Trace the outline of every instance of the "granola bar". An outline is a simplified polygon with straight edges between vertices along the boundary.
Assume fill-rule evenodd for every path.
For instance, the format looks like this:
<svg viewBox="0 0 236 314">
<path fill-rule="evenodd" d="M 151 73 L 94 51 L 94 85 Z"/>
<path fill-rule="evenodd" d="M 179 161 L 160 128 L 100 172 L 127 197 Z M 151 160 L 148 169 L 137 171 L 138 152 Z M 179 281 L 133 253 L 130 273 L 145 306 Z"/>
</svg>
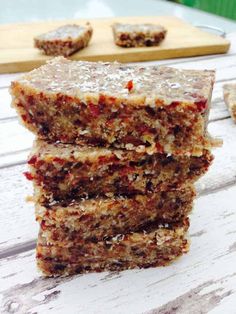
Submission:
<svg viewBox="0 0 236 314">
<path fill-rule="evenodd" d="M 120 195 L 131 196 L 135 194 L 144 194 L 166 189 L 170 187 L 175 188 L 179 187 L 183 184 L 188 184 L 197 180 L 200 176 L 206 172 L 211 163 L 213 158 L 209 151 L 205 151 L 203 155 L 199 157 L 173 156 L 157 153 L 150 155 L 143 152 L 116 150 L 101 148 L 96 148 L 80 147 L 76 145 L 56 143 L 52 144 L 38 140 L 35 144 L 28 162 L 30 171 L 25 173 L 26 177 L 34 182 L 36 198 L 41 202 L 47 203 L 51 201 L 67 200 L 68 201 L 83 198 L 101 196 L 111 197 L 115 195 Z"/>
<path fill-rule="evenodd" d="M 58 203 L 54 202 L 49 205 L 44 205 L 36 203 L 35 214 L 36 212 L 36 219 L 40 224 L 41 228 L 47 236 L 48 241 L 51 243 L 56 240 L 61 242 L 73 240 L 77 242 L 84 240 L 93 241 L 97 241 L 101 240 L 106 236 L 112 236 L 116 234 L 125 233 L 132 231 L 137 231 L 145 227 L 149 224 L 157 221 L 165 223 L 170 223 L 182 220 L 188 215 L 192 208 L 195 191 L 193 186 L 191 185 L 179 189 L 153 193 L 149 195 L 136 195 L 131 198 L 115 197 L 117 198 L 100 198 L 69 202 L 62 201 Z"/>
<path fill-rule="evenodd" d="M 223 89 L 224 99 L 227 106 L 230 114 L 235 123 L 236 123 L 236 83 L 232 84 L 225 84 L 223 87 Z"/>
<path fill-rule="evenodd" d="M 34 38 L 34 43 L 35 47 L 43 51 L 47 55 L 51 55 L 56 56 L 60 55 L 64 56 L 68 56 L 79 50 L 80 50 L 87 46 L 92 36 L 93 31 L 91 26 L 88 22 L 85 26 L 75 25 L 76 24 L 69 25 L 65 25 L 44 34 L 38 36 Z"/>
<path fill-rule="evenodd" d="M 38 241 L 36 258 L 38 266 L 43 273 L 47 276 L 67 275 L 76 273 L 95 272 L 99 272 L 108 270 L 117 271 L 135 268 L 146 268 L 150 267 L 163 266 L 168 264 L 175 259 L 188 251 L 189 244 L 186 238 L 186 234 L 189 225 L 188 218 L 181 223 L 171 225 L 169 224 L 155 226 L 148 230 L 126 234 L 119 234 L 95 243 L 91 241 L 82 243 L 68 242 L 66 246 L 58 240 L 55 245 L 49 243 L 47 237 L 41 229 Z"/>
<path fill-rule="evenodd" d="M 11 88 L 13 99 L 13 104 L 25 126 L 41 138 L 68 143 L 73 143 L 85 145 L 124 148 L 128 150 L 145 150 L 150 154 L 154 152 L 167 153 L 178 155 L 191 155 L 200 156 L 205 149 L 209 149 L 218 144 L 209 137 L 206 130 L 212 90 L 214 79 L 214 71 L 182 70 L 166 67 L 149 67 L 129 66 L 116 63 L 101 63 L 77 61 L 72 61 L 59 57 L 50 61 L 45 65 L 25 75 L 12 83 Z"/>
<path fill-rule="evenodd" d="M 163 26 L 151 24 L 124 24 L 116 23 L 112 25 L 115 44 L 122 47 L 142 47 L 155 46 L 159 45 L 161 41 L 165 38 L 167 31 Z"/>
</svg>

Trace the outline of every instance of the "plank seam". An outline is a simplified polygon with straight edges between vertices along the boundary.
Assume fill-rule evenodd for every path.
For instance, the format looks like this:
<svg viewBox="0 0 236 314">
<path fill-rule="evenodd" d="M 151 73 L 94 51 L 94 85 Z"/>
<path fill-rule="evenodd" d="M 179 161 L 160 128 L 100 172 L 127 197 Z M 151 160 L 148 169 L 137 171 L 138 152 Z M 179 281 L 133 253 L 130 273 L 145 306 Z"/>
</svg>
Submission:
<svg viewBox="0 0 236 314">
<path fill-rule="evenodd" d="M 0 260 L 3 259 L 23 253 L 29 251 L 33 249 L 35 249 L 36 245 L 36 239 L 35 239 L 25 242 L 21 243 L 14 246 L 12 246 L 6 249 L 1 252 L 0 253 Z"/>
</svg>

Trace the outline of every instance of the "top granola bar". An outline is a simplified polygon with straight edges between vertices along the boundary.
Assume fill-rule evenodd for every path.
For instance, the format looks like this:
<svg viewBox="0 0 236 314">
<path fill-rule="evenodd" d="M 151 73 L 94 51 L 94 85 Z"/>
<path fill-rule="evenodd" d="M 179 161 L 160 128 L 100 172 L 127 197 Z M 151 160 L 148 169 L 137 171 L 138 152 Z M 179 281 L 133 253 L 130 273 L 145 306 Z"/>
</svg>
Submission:
<svg viewBox="0 0 236 314">
<path fill-rule="evenodd" d="M 60 141 L 64 143 L 73 143 L 107 147 L 112 146 L 120 148 L 146 150 L 150 153 L 157 151 L 176 154 L 201 155 L 204 149 L 210 149 L 214 144 L 206 132 L 206 125 L 214 79 L 214 71 L 181 70 L 172 68 L 155 66 L 149 67 L 130 66 L 114 63 L 71 61 L 60 57 L 52 60 L 45 65 L 23 76 L 11 84 L 11 90 L 13 97 L 13 103 L 26 126 L 40 137 L 53 141 Z"/>
</svg>

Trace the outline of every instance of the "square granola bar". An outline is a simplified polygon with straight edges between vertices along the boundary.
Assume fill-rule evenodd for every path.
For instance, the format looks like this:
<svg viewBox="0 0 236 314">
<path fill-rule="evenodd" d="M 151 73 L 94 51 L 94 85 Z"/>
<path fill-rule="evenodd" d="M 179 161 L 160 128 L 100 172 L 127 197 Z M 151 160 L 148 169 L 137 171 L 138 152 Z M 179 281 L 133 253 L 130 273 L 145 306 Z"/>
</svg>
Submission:
<svg viewBox="0 0 236 314">
<path fill-rule="evenodd" d="M 52 60 L 45 65 L 23 76 L 12 83 L 11 88 L 13 99 L 13 104 L 25 126 L 41 138 L 68 143 L 73 143 L 94 146 L 114 147 L 147 152 L 151 154 L 155 152 L 184 155 L 191 155 L 200 156 L 205 149 L 209 149 L 220 144 L 208 136 L 207 129 L 208 115 L 214 79 L 214 71 L 182 70 L 166 67 L 154 66 L 150 67 L 130 66 L 114 63 L 71 61 L 60 57 Z"/>
<path fill-rule="evenodd" d="M 63 243 L 68 240 L 75 241 L 77 244 L 84 241 L 90 241 L 94 242 L 101 241 L 104 237 L 131 232 L 135 232 L 145 228 L 152 223 L 156 222 L 169 223 L 180 221 L 188 215 L 192 208 L 195 195 L 194 186 L 184 186 L 176 190 L 170 189 L 166 191 L 160 191 L 146 195 L 135 195 L 129 198 L 120 197 L 106 198 L 85 199 L 78 201 L 69 201 L 52 202 L 50 204 L 41 204 L 37 203 L 35 208 L 36 218 L 47 237 L 48 241 L 52 243 L 57 240 Z"/>
<path fill-rule="evenodd" d="M 116 23 L 112 25 L 115 44 L 122 47 L 142 47 L 155 46 L 159 45 L 161 41 L 165 38 L 167 31 L 163 26 L 151 24 L 124 24 Z"/>
<path fill-rule="evenodd" d="M 207 171 L 213 159 L 212 155 L 207 150 L 200 157 L 174 156 L 168 156 L 165 154 L 156 153 L 149 155 L 143 152 L 116 150 L 101 148 L 95 148 L 81 147 L 77 145 L 65 144 L 58 143 L 50 144 L 44 141 L 37 141 L 34 146 L 28 163 L 30 167 L 30 172 L 24 173 L 28 179 L 33 181 L 35 188 L 35 198 L 42 203 L 49 203 L 52 201 L 59 201 L 63 200 L 68 201 L 83 198 L 89 198 L 101 196 L 107 197 L 120 196 L 132 196 L 135 194 L 144 194 L 160 191 L 164 191 L 168 188 L 177 188 L 182 186 L 182 184 L 189 184 L 195 181 L 203 174 Z"/>
<path fill-rule="evenodd" d="M 116 271 L 135 268 L 143 268 L 168 265 L 172 261 L 188 251 L 189 245 L 186 235 L 189 225 L 188 218 L 177 224 L 155 225 L 143 231 L 124 234 L 119 234 L 113 237 L 108 237 L 102 241 L 96 242 L 89 242 L 75 243 L 72 239 L 65 242 L 56 241 L 52 243 L 49 242 L 46 234 L 41 230 L 38 241 L 36 258 L 39 269 L 47 276 L 69 275 L 77 273 L 98 272 L 111 270 Z"/>
<path fill-rule="evenodd" d="M 75 25 L 76 24 L 62 26 L 56 29 L 40 35 L 34 38 L 34 43 L 35 47 L 43 51 L 46 55 L 59 56 L 57 55 L 67 56 L 71 55 L 77 51 L 82 49 L 87 46 L 92 36 L 93 30 L 90 24 L 88 22 L 85 26 Z"/>
</svg>

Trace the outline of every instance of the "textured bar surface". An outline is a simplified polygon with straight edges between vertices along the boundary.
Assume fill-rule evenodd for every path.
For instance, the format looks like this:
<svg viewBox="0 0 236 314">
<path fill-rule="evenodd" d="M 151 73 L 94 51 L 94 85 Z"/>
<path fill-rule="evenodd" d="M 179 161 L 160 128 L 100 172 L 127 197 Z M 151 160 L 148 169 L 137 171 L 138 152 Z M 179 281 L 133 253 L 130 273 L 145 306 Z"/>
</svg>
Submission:
<svg viewBox="0 0 236 314">
<path fill-rule="evenodd" d="M 171 190 L 149 194 L 148 196 L 144 195 L 136 195 L 131 198 L 124 198 L 120 197 L 114 198 L 101 198 L 85 200 L 78 202 L 72 202 L 68 204 L 64 202 L 56 203 L 50 206 L 36 204 L 36 218 L 45 234 L 47 234 L 47 239 L 52 243 L 56 240 L 61 242 L 70 240 L 83 241 L 83 240 L 94 241 L 102 240 L 106 236 L 112 236 L 116 234 L 125 233 L 132 231 L 138 231 L 154 222 L 171 223 L 181 220 L 187 216 L 192 208 L 195 191 L 193 186 L 188 186 L 175 190 Z"/>
<path fill-rule="evenodd" d="M 201 157 L 173 156 L 169 156 L 157 153 L 150 155 L 143 152 L 115 150 L 110 149 L 98 148 L 79 147 L 75 145 L 65 144 L 48 144 L 44 141 L 36 141 L 28 162 L 30 166 L 30 172 L 25 173 L 26 177 L 34 182 L 36 188 L 35 195 L 36 199 L 42 203 L 48 203 L 61 200 L 67 201 L 90 197 L 102 196 L 111 197 L 115 195 L 120 195 L 131 196 L 135 194 L 141 194 L 152 193 L 156 191 L 164 191 L 168 188 L 177 188 L 184 184 L 189 184 L 195 181 L 208 170 L 213 158 L 211 154 L 206 150 Z"/>
<path fill-rule="evenodd" d="M 75 25 L 76 24 L 69 25 L 65 25 L 58 28 L 49 32 L 38 36 L 34 38 L 34 43 L 35 47 L 43 51 L 47 55 L 51 55 L 56 56 L 60 55 L 64 56 L 68 56 L 79 50 L 80 50 L 87 46 L 91 38 L 93 31 L 91 26 L 88 22 L 85 26 Z"/>
<path fill-rule="evenodd" d="M 224 99 L 227 106 L 230 114 L 235 123 L 236 123 L 236 83 L 232 84 L 225 84 L 223 87 L 223 89 Z"/>
<path fill-rule="evenodd" d="M 172 68 L 155 66 L 149 67 L 128 66 L 117 63 L 111 63 L 72 61 L 60 57 L 52 60 L 47 64 L 21 77 L 11 85 L 11 91 L 13 98 L 13 104 L 26 127 L 42 138 L 65 143 L 73 143 L 85 145 L 124 148 L 130 150 L 145 150 L 150 153 L 157 152 L 184 155 L 182 154 L 200 156 L 205 149 L 209 149 L 219 143 L 210 138 L 206 131 L 211 96 L 214 79 L 214 71 L 180 70 Z"/>
<path fill-rule="evenodd" d="M 136 47 L 153 46 L 157 46 L 165 38 L 167 30 L 163 27 L 159 25 L 149 24 L 124 24 L 116 23 L 112 25 L 115 44 L 122 47 Z"/>
<path fill-rule="evenodd" d="M 76 273 L 93 272 L 97 272 L 109 270 L 117 271 L 134 268 L 143 268 L 168 265 L 173 260 L 180 256 L 188 251 L 189 244 L 186 238 L 186 234 L 189 224 L 187 219 L 181 223 L 174 225 L 165 224 L 154 227 L 154 229 L 124 235 L 120 234 L 102 241 L 96 243 L 88 242 L 77 245 L 73 242 L 68 242 L 66 247 L 58 241 L 57 245 L 51 245 L 47 240 L 42 230 L 38 240 L 37 251 L 37 262 L 40 269 L 46 276 L 67 275 Z"/>
</svg>

